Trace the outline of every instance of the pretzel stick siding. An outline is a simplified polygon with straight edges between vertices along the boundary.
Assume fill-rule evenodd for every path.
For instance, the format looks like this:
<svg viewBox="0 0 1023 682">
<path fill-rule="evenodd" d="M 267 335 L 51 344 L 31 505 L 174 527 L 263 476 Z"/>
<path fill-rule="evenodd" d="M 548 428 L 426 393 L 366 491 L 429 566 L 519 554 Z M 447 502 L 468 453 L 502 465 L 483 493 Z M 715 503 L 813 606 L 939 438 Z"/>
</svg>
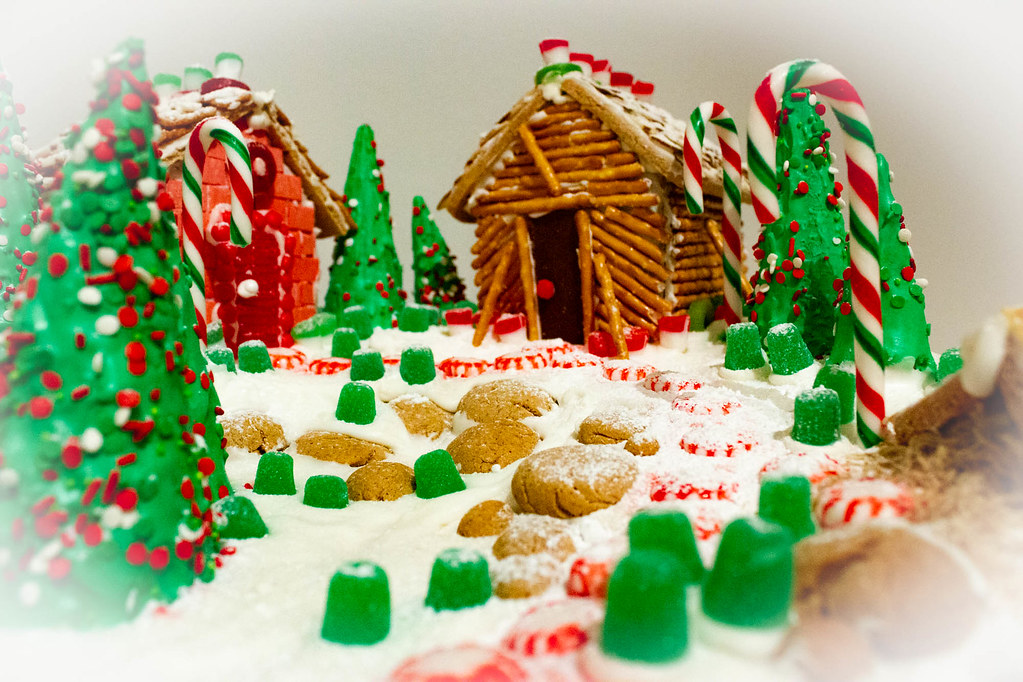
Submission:
<svg viewBox="0 0 1023 682">
<path fill-rule="evenodd" d="M 491 234 L 502 226 L 503 221 L 496 217 L 488 217 L 478 221 L 474 234 L 477 238 L 477 242 L 472 249 L 476 249 L 478 245 L 486 241 L 487 235 Z M 471 252 L 478 253 L 478 249 Z"/>
<path fill-rule="evenodd" d="M 619 255 L 614 251 L 600 244 L 595 244 L 595 250 L 603 254 L 607 263 L 614 266 L 617 270 L 631 277 L 642 287 L 656 294 L 665 290 L 666 286 L 664 279 L 659 280 L 647 272 L 639 268 L 635 264 Z"/>
<path fill-rule="evenodd" d="M 544 153 L 539 146 L 528 126 L 523 125 L 518 128 L 519 136 L 525 148 L 546 184 L 550 194 L 554 196 L 560 195 L 562 191 L 560 185 L 554 175 L 554 171 Z"/>
<path fill-rule="evenodd" d="M 654 224 L 645 219 L 619 209 L 613 206 L 605 207 L 603 212 L 606 217 L 622 225 L 638 234 L 642 234 L 653 240 L 662 242 L 666 241 L 669 236 L 667 231 L 663 230 L 663 218 L 658 224 Z"/>
<path fill-rule="evenodd" d="M 620 307 L 620 313 L 624 322 L 630 326 L 642 328 L 647 331 L 651 338 L 655 338 L 657 329 L 656 324 L 634 312 L 627 306 Z"/>
<path fill-rule="evenodd" d="M 653 291 L 645 287 L 635 279 L 616 267 L 612 262 L 607 261 L 607 265 L 615 282 L 620 284 L 637 298 L 643 301 L 643 303 L 655 311 L 661 314 L 666 314 L 670 312 L 671 306 L 668 302 Z M 652 316 L 651 319 L 657 319 Z"/>
<path fill-rule="evenodd" d="M 659 280 L 665 281 L 669 279 L 670 273 L 658 262 L 641 253 L 624 242 L 601 229 L 593 226 L 592 233 L 595 240 L 608 249 L 613 251 L 626 260 L 633 263 L 637 268 L 648 273 Z"/>
<path fill-rule="evenodd" d="M 620 195 L 598 196 L 593 197 L 592 205 L 601 207 L 606 206 L 620 206 L 625 207 L 644 206 L 648 207 L 658 205 L 659 199 L 655 194 L 633 194 L 631 195 Z"/>
<path fill-rule="evenodd" d="M 517 216 L 515 220 L 515 230 L 519 261 L 521 286 L 524 298 L 524 305 L 527 318 L 527 339 L 532 340 L 540 339 L 539 331 L 538 304 L 535 286 L 528 228 L 525 217 Z"/>
<path fill-rule="evenodd" d="M 570 100 L 560 104 L 550 104 L 543 109 L 545 114 L 550 115 L 571 112 L 578 112 L 583 110 L 577 102 Z"/>
<path fill-rule="evenodd" d="M 631 209 L 628 214 L 657 228 L 664 231 L 667 223 L 665 217 L 656 211 L 640 207 Z"/>
<path fill-rule="evenodd" d="M 621 151 L 621 144 L 617 141 L 607 141 L 575 146 L 564 147 L 548 150 L 545 155 L 547 159 L 551 161 L 562 158 L 612 154 Z M 532 157 L 528 154 L 520 154 L 512 157 L 505 165 L 514 165 L 528 163 L 532 163 Z"/>
<path fill-rule="evenodd" d="M 595 119 L 587 117 L 580 117 L 578 119 L 567 121 L 554 125 L 539 129 L 532 130 L 538 141 L 547 137 L 582 131 L 593 131 L 601 129 L 601 122 Z"/>
<path fill-rule="evenodd" d="M 645 255 L 655 261 L 660 261 L 663 257 L 663 245 L 657 245 L 646 239 L 633 233 L 614 222 L 609 220 L 598 212 L 594 212 L 592 216 L 593 222 L 610 235 L 626 244 L 631 248 Z"/>
<path fill-rule="evenodd" d="M 514 245 L 510 244 L 504 248 L 493 279 L 493 283 L 488 292 L 474 333 L 472 342 L 474 347 L 480 346 L 487 332 L 494 314 L 497 301 L 502 289 L 502 285 L 509 268 L 515 249 Z"/>
<path fill-rule="evenodd" d="M 652 320 L 659 317 L 656 311 L 634 295 L 619 283 L 614 281 L 612 275 L 612 285 L 615 296 L 619 303 L 620 311 L 631 310 L 643 319 Z"/>
<path fill-rule="evenodd" d="M 594 270 L 599 284 L 599 294 L 610 322 L 611 332 L 619 357 L 628 358 L 629 354 L 625 341 L 623 324 L 618 303 L 615 297 L 613 283 L 605 261 L 602 255 L 596 253 L 593 257 Z"/>
<path fill-rule="evenodd" d="M 700 281 L 714 278 L 720 276 L 722 272 L 720 265 L 717 267 L 694 267 L 676 271 L 672 273 L 672 282 L 683 282 Z"/>
<path fill-rule="evenodd" d="M 581 297 L 583 320 L 583 326 L 584 338 L 593 330 L 593 265 L 592 261 L 593 255 L 593 244 L 589 217 L 585 211 L 580 210 L 576 212 L 574 217 L 578 235 L 578 255 L 581 283 Z"/>
<path fill-rule="evenodd" d="M 563 122 L 571 120 L 578 117 L 578 111 L 573 110 L 560 113 L 548 113 L 543 116 L 535 116 L 528 121 L 528 124 L 531 129 L 537 129 Z"/>
<path fill-rule="evenodd" d="M 615 139 L 614 134 L 610 131 L 599 130 L 595 131 L 578 131 L 572 133 L 548 136 L 537 140 L 537 145 L 545 151 L 602 142 L 607 142 Z"/>
<path fill-rule="evenodd" d="M 475 269 L 480 269 L 497 253 L 512 236 L 513 232 L 509 224 L 503 230 L 495 235 L 488 243 L 484 244 L 479 254 L 471 263 L 471 267 Z"/>
<path fill-rule="evenodd" d="M 559 183 L 567 183 L 637 179 L 643 177 L 643 170 L 641 164 L 629 164 L 622 166 L 616 166 L 587 170 L 556 172 L 556 177 Z M 528 188 L 541 188 L 545 186 L 544 181 L 535 173 L 499 178 L 485 188 L 489 190 L 495 190 L 515 187 Z"/>
</svg>

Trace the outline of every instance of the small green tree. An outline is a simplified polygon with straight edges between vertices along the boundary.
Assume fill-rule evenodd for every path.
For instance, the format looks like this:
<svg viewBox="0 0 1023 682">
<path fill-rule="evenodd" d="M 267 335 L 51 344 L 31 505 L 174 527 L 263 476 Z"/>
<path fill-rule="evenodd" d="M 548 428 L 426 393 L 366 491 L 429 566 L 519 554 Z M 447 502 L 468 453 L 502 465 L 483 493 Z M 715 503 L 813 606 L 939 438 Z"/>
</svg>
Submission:
<svg viewBox="0 0 1023 682">
<path fill-rule="evenodd" d="M 432 305 L 444 310 L 464 304 L 465 294 L 465 286 L 458 274 L 454 258 L 436 224 L 432 219 L 427 205 L 421 196 L 416 196 L 413 201 L 412 218 L 412 243 L 415 302 Z"/>
<path fill-rule="evenodd" d="M 141 42 L 128 40 L 110 57 L 88 120 L 69 137 L 70 161 L 64 166 L 64 182 L 53 198 L 53 228 L 39 246 L 39 266 L 17 292 L 18 307 L 0 350 L 0 453 L 0 545 L 17 558 L 0 581 L 0 621 L 84 624 L 115 622 L 136 614 L 150 599 L 173 599 L 182 586 L 212 577 L 220 544 L 212 504 L 231 492 L 224 470 L 223 432 L 213 419 L 220 407 L 193 327 L 195 318 L 184 279 L 169 195 L 161 189 L 162 172 L 152 144 L 154 94 L 146 78 Z"/>
<path fill-rule="evenodd" d="M 841 185 L 836 182 L 829 142 L 830 133 L 822 118 L 825 108 L 806 90 L 795 90 L 784 95 L 777 146 L 780 218 L 764 227 L 754 252 L 759 267 L 752 280 L 755 292 L 749 316 L 759 327 L 763 338 L 774 325 L 790 322 L 797 326 L 812 353 L 819 357 L 831 352 L 835 336 L 836 302 L 849 261 L 845 227 L 839 203 Z"/>
<path fill-rule="evenodd" d="M 404 306 L 405 293 L 402 288 L 402 268 L 394 246 L 389 205 L 389 194 L 385 189 L 376 150 L 373 130 L 367 125 L 361 125 L 357 131 L 345 186 L 345 196 L 354 221 L 357 227 L 354 234 L 338 237 L 335 247 L 325 305 L 327 311 L 337 314 L 350 306 L 360 305 L 367 309 L 375 326 L 385 328 L 393 326 L 397 314 Z"/>
<path fill-rule="evenodd" d="M 12 86 L 0 65 L 0 329 L 7 327 L 10 321 L 12 301 L 16 287 L 25 280 L 30 267 L 36 262 L 36 254 L 30 242 L 30 234 L 38 216 L 39 201 L 35 189 L 29 182 L 25 166 L 29 159 L 17 113 L 18 107 L 12 98 Z"/>
</svg>

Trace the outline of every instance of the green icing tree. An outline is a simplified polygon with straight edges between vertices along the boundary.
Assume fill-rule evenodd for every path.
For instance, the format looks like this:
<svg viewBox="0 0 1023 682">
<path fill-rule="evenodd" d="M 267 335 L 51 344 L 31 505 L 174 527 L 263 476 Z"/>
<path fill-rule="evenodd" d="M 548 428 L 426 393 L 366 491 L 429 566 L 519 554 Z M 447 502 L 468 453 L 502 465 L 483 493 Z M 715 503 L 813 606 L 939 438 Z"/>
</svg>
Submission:
<svg viewBox="0 0 1023 682">
<path fill-rule="evenodd" d="M 416 196 L 413 201 L 412 218 L 412 243 L 415 303 L 434 305 L 442 310 L 464 305 L 465 293 L 465 286 L 458 274 L 454 259 L 439 229 L 430 216 L 429 209 L 421 196 Z"/>
<path fill-rule="evenodd" d="M 63 169 L 62 185 L 53 197 L 53 227 L 39 245 L 39 264 L 16 294 L 17 308 L 0 350 L 0 548 L 10 549 L 0 585 L 0 621 L 88 625 L 124 621 L 152 599 L 173 599 L 181 587 L 212 578 L 220 545 L 213 503 L 231 493 L 224 470 L 223 431 L 212 418 L 220 409 L 193 326 L 195 319 L 184 278 L 171 208 L 174 204 L 159 182 L 163 175 L 152 146 L 154 93 L 146 78 L 141 42 L 128 40 L 109 58 L 87 121 L 68 138 L 70 159 Z"/>
<path fill-rule="evenodd" d="M 879 201 L 879 235 L 882 317 L 886 358 L 885 364 L 890 366 L 910 357 L 914 360 L 914 368 L 936 370 L 936 365 L 929 344 L 930 327 L 925 318 L 925 300 L 923 288 L 916 280 L 916 264 L 909 245 L 910 232 L 905 226 L 905 218 L 902 207 L 893 198 L 891 187 L 891 174 L 887 160 L 878 153 Z"/>
<path fill-rule="evenodd" d="M 404 305 L 405 293 L 402 289 L 402 268 L 394 246 L 389 205 L 389 193 L 385 189 L 372 128 L 363 124 L 357 131 L 345 186 L 346 200 L 357 228 L 355 233 L 338 238 L 333 257 L 325 306 L 327 311 L 336 314 L 351 306 L 359 305 L 367 308 L 375 327 L 390 328 L 395 324 L 395 317 Z"/>
<path fill-rule="evenodd" d="M 17 114 L 17 106 L 13 100 L 11 84 L 0 66 L 0 331 L 8 326 L 12 312 L 11 305 L 16 287 L 24 280 L 30 267 L 36 262 L 36 255 L 30 241 L 30 234 L 38 216 L 39 201 L 34 187 L 29 183 L 25 165 L 28 160 L 28 154 L 22 138 L 22 131 Z"/>
<path fill-rule="evenodd" d="M 759 262 L 757 272 L 752 279 L 755 290 L 749 317 L 758 325 L 763 338 L 774 325 L 790 322 L 797 326 L 812 353 L 819 357 L 831 352 L 835 336 L 837 306 L 849 260 L 845 226 L 839 204 L 840 184 L 836 183 L 829 143 L 830 132 L 823 122 L 824 105 L 813 101 L 807 90 L 795 90 L 784 96 L 777 146 L 780 216 L 777 221 L 764 226 L 754 253 Z"/>
</svg>

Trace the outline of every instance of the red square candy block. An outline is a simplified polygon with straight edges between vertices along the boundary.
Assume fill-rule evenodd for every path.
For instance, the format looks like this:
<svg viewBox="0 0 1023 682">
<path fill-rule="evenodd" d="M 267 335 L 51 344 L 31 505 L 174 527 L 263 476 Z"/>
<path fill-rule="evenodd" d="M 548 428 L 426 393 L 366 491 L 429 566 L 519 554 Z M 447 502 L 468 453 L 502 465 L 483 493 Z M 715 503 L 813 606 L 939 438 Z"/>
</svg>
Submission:
<svg viewBox="0 0 1023 682">
<path fill-rule="evenodd" d="M 212 144 L 207 152 L 207 163 L 211 160 L 217 159 L 226 161 L 226 152 L 222 145 L 218 144 Z"/>
<path fill-rule="evenodd" d="M 295 282 L 292 286 L 292 297 L 295 305 L 300 307 L 315 304 L 315 291 L 312 282 Z"/>
<path fill-rule="evenodd" d="M 646 346 L 649 336 L 648 332 L 644 329 L 640 327 L 629 326 L 624 329 L 624 335 L 627 349 L 631 352 L 636 352 L 642 350 Z"/>
<path fill-rule="evenodd" d="M 287 212 L 283 214 L 285 217 L 285 222 L 294 230 L 298 230 L 304 232 L 313 232 L 315 225 L 315 208 L 312 206 L 293 204 L 289 204 Z"/>
<path fill-rule="evenodd" d="M 292 277 L 295 282 L 303 281 L 307 282 L 311 282 L 315 281 L 319 272 L 319 263 L 318 258 L 300 257 L 294 259 L 292 270 Z"/>
<path fill-rule="evenodd" d="M 526 341 L 526 316 L 521 313 L 512 314 L 508 313 L 499 316 L 492 326 L 493 333 L 503 341 L 514 341 L 516 334 L 520 336 L 523 343 Z"/>
<path fill-rule="evenodd" d="M 473 321 L 473 308 L 465 307 L 463 308 L 453 308 L 444 312 L 444 317 L 445 321 L 448 326 L 464 326 L 471 325 Z"/>
<path fill-rule="evenodd" d="M 612 335 L 607 331 L 600 330 L 591 332 L 587 337 L 586 344 L 587 352 L 593 355 L 606 358 L 611 357 L 615 357 L 618 353 Z"/>
<path fill-rule="evenodd" d="M 667 315 L 660 318 L 658 322 L 658 331 L 659 343 L 662 347 L 685 350 L 687 346 L 688 334 L 690 326 L 690 320 L 688 315 Z"/>
<path fill-rule="evenodd" d="M 274 181 L 273 193 L 275 197 L 287 200 L 301 200 L 302 196 L 302 190 L 301 177 L 278 172 Z"/>
<path fill-rule="evenodd" d="M 312 317 L 316 312 L 316 307 L 311 305 L 309 306 L 304 306 L 296 307 L 293 312 L 293 324 L 297 324 Z"/>
<path fill-rule="evenodd" d="M 217 206 L 223 204 L 230 204 L 231 198 L 229 187 L 225 185 L 210 185 L 203 188 L 203 210 L 204 216 L 209 215 L 212 209 Z"/>
<path fill-rule="evenodd" d="M 285 223 L 291 223 L 286 219 L 290 210 L 294 205 L 294 201 L 289 199 L 274 198 L 270 205 L 270 210 L 277 212 L 284 220 Z"/>
<path fill-rule="evenodd" d="M 226 160 L 222 161 L 218 159 L 208 158 L 203 169 L 202 180 L 204 185 L 225 185 L 229 184 L 229 178 Z"/>
<path fill-rule="evenodd" d="M 182 204 L 182 180 L 178 179 L 173 180 L 168 180 L 166 184 L 166 190 L 174 200 L 176 212 L 181 210 Z"/>
<path fill-rule="evenodd" d="M 270 149 L 272 155 L 279 173 L 280 173 L 285 166 L 283 158 L 283 151 L 280 147 L 271 146 Z"/>
<path fill-rule="evenodd" d="M 296 238 L 294 253 L 295 256 L 315 256 L 316 252 L 316 239 L 311 233 L 305 232 L 292 232 L 290 236 L 295 236 Z"/>
</svg>

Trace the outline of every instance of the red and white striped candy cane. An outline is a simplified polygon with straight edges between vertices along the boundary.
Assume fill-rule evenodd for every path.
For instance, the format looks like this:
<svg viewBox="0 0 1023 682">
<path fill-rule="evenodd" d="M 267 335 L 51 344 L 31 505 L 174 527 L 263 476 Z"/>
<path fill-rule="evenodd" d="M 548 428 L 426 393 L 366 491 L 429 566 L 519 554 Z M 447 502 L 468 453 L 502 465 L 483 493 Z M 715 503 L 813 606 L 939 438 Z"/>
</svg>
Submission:
<svg viewBox="0 0 1023 682">
<path fill-rule="evenodd" d="M 780 103 L 785 92 L 804 87 L 831 103 L 843 131 L 849 184 L 852 190 L 850 205 L 850 249 L 855 342 L 858 430 L 861 441 L 868 447 L 881 441 L 881 423 L 885 416 L 884 390 L 885 380 L 880 286 L 878 196 L 878 166 L 870 124 L 859 95 L 846 78 L 832 66 L 813 60 L 801 60 L 783 64 L 770 71 L 757 90 L 750 113 L 747 154 L 751 171 L 750 180 L 753 204 L 760 222 L 765 225 L 778 219 L 780 211 L 777 194 L 776 149 Z"/>
<path fill-rule="evenodd" d="M 724 278 L 725 318 L 726 324 L 733 324 L 742 320 L 743 303 L 741 266 L 742 254 L 741 229 L 741 159 L 739 138 L 735 122 L 725 107 L 718 103 L 709 101 L 701 104 L 693 111 L 685 131 L 683 152 L 684 168 L 684 187 L 688 211 L 695 215 L 704 211 L 703 190 L 703 166 L 702 162 L 705 135 L 709 124 L 713 124 L 723 157 L 723 185 L 724 189 L 722 235 L 725 246 L 723 264 Z"/>
<path fill-rule="evenodd" d="M 203 224 L 202 177 L 206 156 L 210 147 L 215 141 L 221 143 L 225 149 L 228 167 L 231 197 L 230 232 L 231 240 L 235 245 L 244 246 L 250 244 L 252 231 L 253 187 L 251 167 L 247 146 L 241 131 L 227 119 L 218 117 L 205 120 L 196 125 L 191 134 L 183 168 L 183 189 L 182 242 L 185 268 L 191 279 L 190 291 L 196 315 L 196 331 L 204 345 L 206 341 L 205 265 L 209 250 Z"/>
</svg>

